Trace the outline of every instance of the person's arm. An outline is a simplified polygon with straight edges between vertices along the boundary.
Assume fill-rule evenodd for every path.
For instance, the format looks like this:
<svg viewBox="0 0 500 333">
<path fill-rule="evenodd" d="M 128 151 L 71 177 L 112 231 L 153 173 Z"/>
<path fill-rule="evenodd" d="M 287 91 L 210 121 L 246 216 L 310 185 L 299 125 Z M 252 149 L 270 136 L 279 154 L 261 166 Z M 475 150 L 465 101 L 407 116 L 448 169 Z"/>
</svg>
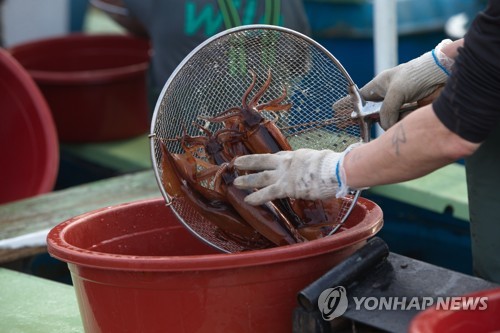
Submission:
<svg viewBox="0 0 500 333">
<path fill-rule="evenodd" d="M 260 204 L 276 198 L 288 197 L 313 200 L 345 196 L 348 189 L 359 189 L 404 181 L 420 177 L 456 160 L 471 155 L 481 144 L 467 141 L 451 131 L 438 119 L 431 103 L 413 112 L 376 139 L 368 143 L 359 145 L 342 153 L 326 150 L 300 149 L 296 151 L 284 151 L 274 154 L 261 154 L 238 157 L 233 164 L 240 170 L 251 170 L 259 172 L 237 177 L 234 182 L 235 187 L 250 189 L 260 189 L 246 197 L 245 201 L 251 204 Z"/>
<path fill-rule="evenodd" d="M 470 142 L 463 139 L 449 130 L 439 121 L 434 112 L 431 103 L 413 112 L 376 139 L 353 150 L 344 157 L 344 165 L 347 185 L 352 188 L 358 188 L 399 182 L 417 178 L 459 159 L 471 155 L 480 144 Z"/>
<path fill-rule="evenodd" d="M 420 177 L 456 160 L 470 155 L 479 147 L 479 143 L 473 143 L 463 139 L 442 124 L 430 104 L 415 111 L 387 131 L 378 138 L 370 142 L 339 153 L 329 150 L 300 149 L 296 151 L 284 151 L 273 154 L 246 155 L 236 159 L 233 164 L 240 170 L 261 171 L 238 177 L 233 181 L 236 187 L 248 189 L 260 189 L 246 197 L 245 202 L 256 205 L 278 198 L 288 197 L 313 200 L 345 196 L 348 189 L 358 189 L 404 181 Z"/>
</svg>

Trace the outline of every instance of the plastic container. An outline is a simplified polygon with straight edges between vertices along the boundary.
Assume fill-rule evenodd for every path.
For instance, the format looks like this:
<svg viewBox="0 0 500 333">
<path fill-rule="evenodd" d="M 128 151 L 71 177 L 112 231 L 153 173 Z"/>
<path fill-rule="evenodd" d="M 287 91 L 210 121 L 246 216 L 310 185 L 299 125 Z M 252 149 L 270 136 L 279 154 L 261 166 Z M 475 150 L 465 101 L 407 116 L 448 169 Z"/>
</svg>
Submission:
<svg viewBox="0 0 500 333">
<path fill-rule="evenodd" d="M 477 298 L 486 297 L 487 309 L 481 309 L 482 302 L 477 301 L 479 306 L 474 310 L 464 308 L 460 310 L 437 310 L 433 307 L 422 312 L 411 321 L 409 332 L 413 333 L 485 333 L 500 332 L 500 288 L 485 290 L 465 295 L 462 297 L 470 297 Z"/>
<path fill-rule="evenodd" d="M 0 204 L 29 197 L 52 190 L 57 176 L 59 161 L 59 146 L 55 127 L 48 105 L 35 83 L 30 76 L 18 62 L 8 53 L 0 48 L 0 150 L 1 154 L 0 179 Z"/>
<path fill-rule="evenodd" d="M 97 35 L 71 34 L 66 36 L 39 40 L 14 46 L 9 51 L 28 71 L 40 88 L 52 111 L 60 141 L 73 143 L 96 142 L 124 139 L 146 133 L 149 127 L 149 111 L 147 95 L 147 70 L 150 58 L 150 46 L 148 41 L 124 35 Z"/>
<path fill-rule="evenodd" d="M 305 243 L 268 249 L 229 254 L 221 254 L 191 234 L 178 220 L 162 199 L 151 199 L 105 208 L 70 219 L 52 229 L 48 236 L 48 250 L 51 255 L 69 264 L 84 326 L 86 332 L 288 332 L 292 332 L 292 312 L 296 304 L 296 293 L 363 245 L 382 227 L 382 211 L 376 204 L 365 199 L 360 199 L 342 230 L 334 236 Z"/>
</svg>

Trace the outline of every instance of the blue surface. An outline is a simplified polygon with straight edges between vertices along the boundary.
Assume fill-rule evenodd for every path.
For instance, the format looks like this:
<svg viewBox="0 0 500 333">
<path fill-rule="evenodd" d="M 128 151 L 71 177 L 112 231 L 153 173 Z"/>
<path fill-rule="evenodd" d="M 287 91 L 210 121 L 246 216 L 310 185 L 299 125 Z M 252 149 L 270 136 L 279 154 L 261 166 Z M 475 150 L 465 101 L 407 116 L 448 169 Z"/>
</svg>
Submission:
<svg viewBox="0 0 500 333">
<path fill-rule="evenodd" d="M 353 0 L 305 0 L 304 3 L 312 29 L 312 37 L 330 51 L 344 66 L 356 84 L 360 87 L 373 78 L 374 74 L 373 17 L 373 1 Z M 473 18 L 484 5 L 482 0 L 397 0 L 398 28 L 398 44 L 399 64 L 408 61 L 432 49 L 442 40 L 448 37 L 445 32 L 444 25 L 451 16 L 461 13 L 466 13 L 468 17 Z"/>
<path fill-rule="evenodd" d="M 310 20 L 313 36 L 330 38 L 334 37 L 367 38 L 372 37 L 373 27 L 373 1 L 364 0 L 322 0 L 305 0 L 304 5 Z M 478 10 L 484 6 L 483 1 L 479 0 L 397 0 L 397 23 L 399 35 L 412 35 L 442 30 L 448 19 L 452 16 L 461 13 L 465 13 L 470 17 L 474 17 Z"/>
<path fill-rule="evenodd" d="M 358 87 L 361 87 L 373 78 L 374 74 L 374 47 L 372 38 L 339 38 L 315 38 L 315 40 L 330 51 L 339 61 L 344 67 Z M 399 64 L 408 61 L 430 50 L 447 37 L 443 32 L 431 32 L 417 36 L 400 36 L 398 42 Z"/>
<path fill-rule="evenodd" d="M 374 201 L 382 208 L 384 215 L 384 226 L 377 236 L 381 238 L 388 244 L 390 251 L 415 259 L 467 274 L 472 275 L 472 259 L 469 223 L 447 214 L 440 214 L 398 201 L 364 191 L 362 196 Z"/>
<path fill-rule="evenodd" d="M 72 32 L 81 32 L 83 28 L 84 23 L 86 14 L 89 6 L 88 0 L 70 0 L 69 2 L 70 20 L 69 24 L 70 24 L 69 30 Z"/>
</svg>

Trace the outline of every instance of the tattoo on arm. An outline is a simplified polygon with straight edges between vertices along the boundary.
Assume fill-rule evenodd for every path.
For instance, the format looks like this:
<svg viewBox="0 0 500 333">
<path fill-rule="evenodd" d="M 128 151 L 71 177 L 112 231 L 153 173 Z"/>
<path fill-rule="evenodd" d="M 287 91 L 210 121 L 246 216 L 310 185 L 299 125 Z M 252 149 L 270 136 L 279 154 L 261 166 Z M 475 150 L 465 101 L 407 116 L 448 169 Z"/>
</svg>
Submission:
<svg viewBox="0 0 500 333">
<path fill-rule="evenodd" d="M 400 154 L 400 146 L 405 143 L 407 142 L 405 131 L 402 123 L 399 123 L 395 129 L 392 139 L 392 146 L 394 147 L 396 155 L 399 156 Z"/>
</svg>

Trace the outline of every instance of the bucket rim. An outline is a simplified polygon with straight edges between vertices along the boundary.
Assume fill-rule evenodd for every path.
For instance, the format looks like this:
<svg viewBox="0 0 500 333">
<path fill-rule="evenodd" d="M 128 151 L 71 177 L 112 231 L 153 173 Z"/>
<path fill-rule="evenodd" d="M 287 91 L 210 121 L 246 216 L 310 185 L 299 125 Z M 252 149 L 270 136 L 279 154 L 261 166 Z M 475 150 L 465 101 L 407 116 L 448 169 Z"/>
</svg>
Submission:
<svg viewBox="0 0 500 333">
<path fill-rule="evenodd" d="M 365 217 L 360 228 L 350 228 L 334 235 L 320 239 L 303 243 L 235 253 L 224 253 L 178 256 L 143 256 L 105 253 L 79 248 L 65 241 L 65 234 L 71 227 L 95 218 L 100 215 L 112 213 L 125 207 L 148 205 L 165 204 L 164 198 L 157 198 L 140 200 L 102 208 L 73 217 L 63 222 L 51 229 L 47 237 L 47 245 L 50 255 L 62 261 L 80 266 L 112 270 L 172 272 L 177 271 L 195 271 L 231 269 L 280 263 L 293 261 L 341 250 L 354 244 L 362 242 L 373 236 L 383 227 L 383 216 L 381 208 L 372 201 L 360 197 L 356 205 L 366 209 Z M 182 226 L 180 220 L 178 225 Z M 340 239 L 338 235 L 342 235 Z"/>
<path fill-rule="evenodd" d="M 51 110 L 45 98 L 36 83 L 28 73 L 16 59 L 6 50 L 0 48 L 0 72 L 3 72 L 3 76 L 0 80 L 0 86 L 3 82 L 11 87 L 17 86 L 22 90 L 16 94 L 11 96 L 13 100 L 17 100 L 18 105 L 22 105 L 21 112 L 31 132 L 26 134 L 26 137 L 31 137 L 34 130 L 42 136 L 31 139 L 32 149 L 37 149 L 44 154 L 42 160 L 31 162 L 37 162 L 36 169 L 37 171 L 29 191 L 25 192 L 23 197 L 11 197 L 2 202 L 18 200 L 40 194 L 50 192 L 54 187 L 56 182 L 59 166 L 60 159 L 59 152 L 59 139 L 57 133 L 56 127 Z M 12 109 L 6 108 L 7 115 Z M 9 160 L 9 164 L 17 161 Z M 17 124 L 9 124 L 14 127 Z"/>
<path fill-rule="evenodd" d="M 410 333 L 417 333 L 436 332 L 437 327 L 440 323 L 453 321 L 456 324 L 458 324 L 457 319 L 460 319 L 461 313 L 466 312 L 471 313 L 475 310 L 465 311 L 467 310 L 447 309 L 449 310 L 441 309 L 437 309 L 433 307 L 430 307 L 415 316 L 410 323 L 409 330 Z M 475 298 L 488 297 L 488 307 L 485 311 L 489 311 L 490 303 L 500 303 L 500 287 L 496 287 L 494 288 L 490 288 L 473 292 L 461 296 L 466 297 L 473 297 Z"/>
<path fill-rule="evenodd" d="M 65 46 L 68 41 L 74 43 L 79 46 L 81 42 L 92 41 L 132 41 L 138 44 L 143 44 L 144 46 L 151 45 L 150 41 L 148 39 L 134 36 L 129 34 L 115 33 L 97 33 L 99 34 L 80 32 L 74 32 L 67 34 L 59 35 L 32 40 L 27 41 L 15 44 L 9 47 L 9 50 L 19 50 L 19 51 L 36 46 L 54 43 L 60 43 Z"/>
<path fill-rule="evenodd" d="M 54 71 L 35 70 L 27 69 L 27 71 L 37 83 L 56 85 L 65 85 L 69 84 L 76 85 L 101 84 L 118 81 L 120 82 L 124 79 L 130 79 L 136 76 L 139 77 L 143 77 L 149 66 L 149 62 L 142 62 L 136 64 L 106 69 L 71 71 L 62 71 L 58 72 Z"/>
<path fill-rule="evenodd" d="M 125 34 L 114 34 L 110 33 L 94 34 L 81 33 L 77 32 L 61 36 L 50 37 L 22 43 L 11 46 L 8 50 L 12 56 L 22 63 L 22 55 L 32 49 L 47 49 L 53 46 L 68 48 L 74 45 L 81 48 L 83 43 L 98 43 L 101 45 L 107 42 L 111 43 L 116 42 L 130 42 L 134 45 L 141 46 L 148 50 L 143 60 L 133 64 L 109 68 L 85 70 L 59 71 L 32 69 L 25 65 L 26 70 L 38 83 L 57 84 L 63 85 L 70 84 L 103 83 L 116 80 L 135 75 L 142 75 L 148 69 L 151 58 L 151 45 L 149 41 L 145 39 Z M 141 51 L 129 45 L 123 44 L 126 49 L 134 50 L 139 55 Z"/>
</svg>

